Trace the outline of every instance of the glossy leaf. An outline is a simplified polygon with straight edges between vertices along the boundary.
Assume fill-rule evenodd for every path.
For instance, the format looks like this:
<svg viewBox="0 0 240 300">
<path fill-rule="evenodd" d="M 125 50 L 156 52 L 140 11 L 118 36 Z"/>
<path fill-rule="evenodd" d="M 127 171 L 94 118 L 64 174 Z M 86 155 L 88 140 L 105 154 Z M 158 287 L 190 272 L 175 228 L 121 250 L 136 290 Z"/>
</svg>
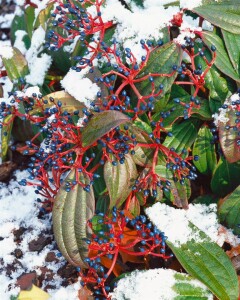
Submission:
<svg viewBox="0 0 240 300">
<path fill-rule="evenodd" d="M 233 3 L 229 3 L 223 2 L 225 3 L 213 4 L 205 5 L 197 7 L 194 8 L 193 11 L 211 23 L 230 32 L 237 34 L 240 34 L 240 3 L 238 2 Z"/>
<path fill-rule="evenodd" d="M 240 226 L 239 228 L 240 220 L 240 186 L 238 186 L 231 194 L 226 197 L 220 205 L 218 210 L 218 214 L 220 221 L 227 225 L 229 228 L 233 229 L 235 234 L 240 234 Z"/>
<path fill-rule="evenodd" d="M 116 167 L 109 161 L 106 162 L 104 166 L 104 177 L 106 184 L 110 197 L 110 204 L 109 209 L 111 209 L 115 206 L 120 207 L 130 193 L 132 189 L 130 188 L 133 186 L 134 182 L 138 175 L 135 163 L 130 155 L 125 155 L 125 160 L 123 164 L 121 164 L 118 161 Z M 114 160 L 113 156 L 110 157 Z"/>
<path fill-rule="evenodd" d="M 204 232 L 200 231 L 197 227 L 190 223 L 189 224 L 198 238 L 197 242 L 193 239 L 184 244 L 177 246 L 168 241 L 166 242 L 171 249 L 176 257 L 183 267 L 190 275 L 204 283 L 217 298 L 227 300 L 238 300 L 238 281 L 236 272 L 230 260 L 224 251 L 215 243 L 211 242 Z"/>
<path fill-rule="evenodd" d="M 28 74 L 28 66 L 27 62 L 25 58 L 22 54 L 17 48 L 13 47 L 13 56 L 10 58 L 2 58 L 3 64 L 6 69 L 8 76 L 11 81 L 17 80 L 22 77 L 23 77 Z"/>
<path fill-rule="evenodd" d="M 120 112 L 116 111 L 106 111 L 95 114 L 92 118 L 91 118 L 86 127 L 85 126 L 82 132 L 82 143 L 83 147 L 89 146 L 95 142 L 100 138 L 116 127 L 123 123 L 129 122 L 129 118 L 127 116 Z"/>
<path fill-rule="evenodd" d="M 39 27 L 40 25 L 45 31 L 46 29 L 46 25 L 49 20 L 54 3 L 48 3 L 46 8 L 41 10 L 38 14 L 38 15 L 35 22 L 34 23 L 34 27 L 35 29 Z"/>
<path fill-rule="evenodd" d="M 240 164 L 227 162 L 227 160 L 223 158 L 221 158 L 218 163 L 212 177 L 211 184 L 212 191 L 217 195 L 223 197 L 234 190 L 239 184 L 240 186 Z"/>
<path fill-rule="evenodd" d="M 92 218 L 94 214 L 95 204 L 94 195 L 92 186 L 90 186 L 90 192 L 86 192 L 80 185 L 75 185 L 73 189 L 69 192 L 66 191 L 66 183 L 76 180 L 76 171 L 72 170 L 63 183 L 56 196 L 53 207 L 53 228 L 55 239 L 62 254 L 71 264 L 78 266 L 87 267 L 83 260 L 88 256 L 88 246 L 85 239 L 90 237 L 91 232 L 90 228 L 86 225 L 88 220 Z M 90 180 L 85 175 L 81 174 L 80 181 L 84 184 L 89 184 Z"/>
<path fill-rule="evenodd" d="M 211 175 L 213 172 L 215 168 L 217 163 L 217 159 L 213 142 L 213 136 L 209 128 L 205 126 L 204 126 L 199 129 L 198 135 L 194 143 L 193 148 L 193 156 L 198 156 L 198 161 L 194 160 L 194 164 L 201 173 Z"/>
<path fill-rule="evenodd" d="M 139 74 L 138 77 L 140 78 L 147 75 L 152 73 L 165 74 L 173 74 L 169 77 L 155 77 L 154 82 L 157 89 L 159 85 L 162 84 L 164 85 L 163 93 L 160 95 L 162 96 L 170 89 L 174 81 L 177 76 L 177 72 L 173 72 L 173 68 L 172 70 L 173 65 L 180 65 L 182 57 L 182 49 L 173 42 L 170 42 L 160 47 L 155 50 L 151 52 L 150 57 L 146 66 Z M 144 80 L 143 82 L 136 84 L 137 88 L 142 95 L 146 95 L 151 94 L 152 91 L 151 84 L 149 84 L 149 80 Z"/>
<path fill-rule="evenodd" d="M 9 142 L 11 137 L 11 133 L 13 124 L 13 122 L 8 122 L 12 120 L 12 115 L 7 115 L 9 116 L 5 117 L 3 125 L 1 129 L 0 128 L 1 137 L 1 141 L 0 154 L 1 162 L 6 160 L 8 148 Z"/>
<path fill-rule="evenodd" d="M 48 102 L 47 104 L 43 104 L 42 108 L 37 107 L 35 106 L 29 113 L 32 115 L 34 115 L 42 112 L 42 109 L 50 108 L 54 105 L 53 104 L 50 100 L 50 98 L 54 98 L 57 101 L 61 101 L 62 103 L 62 108 L 61 106 L 62 111 L 66 111 L 70 113 L 75 112 L 73 111 L 79 110 L 79 115 L 82 116 L 83 116 L 82 109 L 85 108 L 85 104 L 77 100 L 73 97 L 67 93 L 63 91 L 56 91 L 58 92 L 51 93 L 47 95 L 44 96 L 44 99 L 49 101 Z"/>
<path fill-rule="evenodd" d="M 237 146 L 238 139 L 239 141 L 238 131 L 234 130 L 233 127 L 235 127 L 236 123 L 235 121 L 237 120 L 236 112 L 234 109 L 230 108 L 226 113 L 226 117 L 230 120 L 226 123 L 220 122 L 218 123 L 219 135 L 219 139 L 222 151 L 223 151 L 225 157 L 229 163 L 231 163 L 236 162 L 240 160 L 240 150 L 238 144 Z M 226 126 L 230 126 L 230 128 L 226 130 Z"/>
<path fill-rule="evenodd" d="M 205 76 L 204 81 L 205 79 L 205 86 L 208 88 L 210 92 L 209 96 L 212 100 L 223 101 L 226 99 L 228 92 L 228 87 L 226 79 L 221 76 L 221 74 L 215 66 L 213 65 L 210 69 Z M 205 61 L 201 56 L 196 56 L 195 61 L 196 65 L 201 65 L 202 67 L 203 71 L 207 68 L 207 64 Z M 211 61 L 211 56 L 210 52 L 206 48 L 205 53 L 206 57 L 208 61 Z"/>
<path fill-rule="evenodd" d="M 202 38 L 204 42 L 210 49 L 213 44 L 216 48 L 216 59 L 214 65 L 223 73 L 233 79 L 239 82 L 240 82 L 240 79 L 238 74 L 234 69 L 229 58 L 224 46 L 222 39 L 219 36 L 212 32 L 203 32 L 202 34 Z"/>
<path fill-rule="evenodd" d="M 235 70 L 239 75 L 240 73 L 240 36 L 239 34 L 235 34 L 222 29 L 222 32 L 226 48 L 230 59 Z"/>
<path fill-rule="evenodd" d="M 179 124 L 175 123 L 174 123 L 172 127 L 172 131 L 171 131 L 173 135 L 172 137 L 167 137 L 164 142 L 163 145 L 169 148 L 173 147 L 174 149 L 175 147 L 176 152 L 180 153 L 184 148 L 188 148 L 191 147 L 196 138 L 198 132 L 199 122 L 192 119 L 189 119 Z"/>
</svg>

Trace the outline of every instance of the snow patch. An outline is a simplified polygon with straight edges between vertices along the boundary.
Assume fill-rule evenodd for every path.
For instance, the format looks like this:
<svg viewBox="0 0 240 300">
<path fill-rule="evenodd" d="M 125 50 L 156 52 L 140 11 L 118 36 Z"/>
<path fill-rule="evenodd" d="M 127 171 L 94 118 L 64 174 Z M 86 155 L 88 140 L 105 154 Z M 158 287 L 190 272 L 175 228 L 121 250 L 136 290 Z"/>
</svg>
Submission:
<svg viewBox="0 0 240 300">
<path fill-rule="evenodd" d="M 2 56 L 2 58 L 9 59 L 11 59 L 12 58 L 14 54 L 13 49 L 11 46 L 5 45 L 6 46 L 1 46 L 0 49 L 0 56 Z"/>
</svg>

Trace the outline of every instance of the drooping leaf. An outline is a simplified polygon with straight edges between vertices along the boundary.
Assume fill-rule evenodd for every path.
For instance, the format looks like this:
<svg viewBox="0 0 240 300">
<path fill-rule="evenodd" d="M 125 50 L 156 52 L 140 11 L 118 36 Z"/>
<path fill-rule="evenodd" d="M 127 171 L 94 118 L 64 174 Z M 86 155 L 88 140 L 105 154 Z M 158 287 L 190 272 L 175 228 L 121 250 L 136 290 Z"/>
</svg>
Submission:
<svg viewBox="0 0 240 300">
<path fill-rule="evenodd" d="M 33 284 L 31 290 L 27 291 L 22 290 L 19 294 L 17 298 L 17 300 L 46 300 L 50 298 L 50 295 L 41 289 L 34 285 Z"/>
<path fill-rule="evenodd" d="M 235 70 L 239 75 L 240 73 L 240 36 L 239 34 L 235 34 L 222 29 L 222 32 L 224 40 L 229 57 Z"/>
<path fill-rule="evenodd" d="M 193 11 L 211 23 L 230 32 L 237 34 L 240 34 L 240 23 L 239 25 L 240 17 L 240 4 L 237 0 L 233 3 L 228 3 L 226 2 L 217 4 L 212 4 L 200 6 L 194 8 Z"/>
<path fill-rule="evenodd" d="M 8 76 L 11 81 L 18 80 L 19 78 L 23 78 L 24 76 L 28 74 L 29 70 L 28 71 L 28 66 L 27 62 L 25 58 L 22 54 L 17 48 L 13 47 L 12 49 L 13 53 L 13 56 L 10 58 L 2 58 L 3 64 L 5 66 L 7 73 Z"/>
<path fill-rule="evenodd" d="M 111 209 L 115 206 L 120 207 L 130 193 L 132 189 L 130 188 L 133 186 L 134 182 L 138 175 L 135 163 L 130 155 L 125 155 L 125 160 L 122 165 L 119 161 L 115 167 L 110 161 L 106 162 L 104 166 L 104 177 L 106 184 L 110 197 L 110 204 L 109 209 Z M 114 159 L 113 156 L 110 157 Z"/>
<path fill-rule="evenodd" d="M 238 140 L 239 140 L 238 131 L 234 130 L 236 123 L 237 118 L 236 114 L 236 110 L 235 110 L 231 108 L 230 107 L 225 116 L 230 120 L 226 123 L 220 122 L 218 123 L 219 135 L 219 141 L 225 157 L 229 163 L 233 163 L 239 161 L 240 159 L 240 150 L 237 144 Z M 226 127 L 230 125 L 229 129 Z"/>
<path fill-rule="evenodd" d="M 92 118 L 91 118 L 86 127 L 85 126 L 82 132 L 82 143 L 83 147 L 89 146 L 107 133 L 116 127 L 123 123 L 129 122 L 129 118 L 127 116 L 120 112 L 116 111 L 106 111 L 95 114 Z"/>
<path fill-rule="evenodd" d="M 177 72 L 173 72 L 173 65 L 180 65 L 182 57 L 182 49 L 173 42 L 169 42 L 151 52 L 147 65 L 143 69 L 138 76 L 140 78 L 145 76 L 149 74 L 167 74 L 170 76 L 156 77 L 155 76 L 154 83 L 157 89 L 161 83 L 164 85 L 163 93 L 162 93 L 160 98 L 170 89 L 174 81 L 177 76 Z M 152 93 L 152 88 L 150 83 L 149 85 L 149 80 L 145 80 L 140 83 L 135 84 L 142 95 L 148 95 Z"/>
<path fill-rule="evenodd" d="M 87 267 L 83 260 L 88 256 L 88 245 L 85 239 L 90 237 L 91 231 L 86 222 L 94 216 L 95 203 L 93 189 L 90 184 L 90 192 L 86 192 L 79 184 L 75 185 L 68 193 L 66 190 L 66 183 L 70 183 L 78 178 L 75 176 L 79 176 L 79 179 L 83 184 L 89 184 L 90 182 L 89 178 L 82 174 L 80 176 L 76 172 L 76 170 L 72 170 L 66 178 L 59 190 L 56 196 L 53 207 L 53 228 L 55 239 L 62 254 L 71 264 L 78 266 Z"/>
<path fill-rule="evenodd" d="M 229 58 L 224 46 L 222 39 L 219 36 L 212 32 L 208 32 L 204 31 L 202 34 L 202 38 L 204 42 L 210 49 L 213 44 L 216 48 L 216 56 L 215 65 L 220 71 L 240 83 L 240 79 L 238 74 L 234 69 Z"/>
<path fill-rule="evenodd" d="M 240 186 L 240 175 L 239 177 L 240 169 L 240 165 L 237 163 L 229 163 L 226 159 L 222 158 L 221 158 L 218 163 L 212 177 L 211 184 L 212 191 L 217 195 L 223 197 L 234 190 L 239 184 Z"/>
<path fill-rule="evenodd" d="M 226 197 L 220 205 L 218 210 L 218 214 L 220 221 L 227 225 L 229 228 L 233 229 L 235 234 L 240 234 L 240 226 L 239 228 L 240 220 L 240 186 L 238 186 L 231 194 Z"/>
<path fill-rule="evenodd" d="M 229 300 L 237 300 L 238 296 L 238 281 L 236 272 L 230 260 L 223 250 L 215 243 L 210 241 L 206 234 L 190 223 L 189 224 L 198 238 L 190 240 L 185 244 L 179 245 L 175 245 L 169 241 L 167 241 L 168 246 L 169 246 L 178 260 L 184 268 L 190 275 L 204 283 L 214 295 L 220 299 Z"/>
<path fill-rule="evenodd" d="M 172 127 L 172 131 L 171 131 L 173 136 L 168 136 L 165 140 L 163 144 L 165 146 L 169 148 L 173 147 L 174 149 L 175 147 L 176 152 L 180 153 L 184 148 L 186 149 L 189 147 L 191 147 L 196 138 L 198 131 L 199 125 L 199 121 L 197 120 L 190 119 L 185 121 L 180 124 L 174 123 Z"/>
<path fill-rule="evenodd" d="M 194 156 L 198 156 L 198 160 L 194 160 L 194 164 L 201 173 L 211 175 L 213 172 L 215 168 L 217 163 L 217 159 L 213 142 L 213 136 L 209 128 L 205 126 L 204 126 L 199 129 L 198 135 L 194 143 L 193 148 L 193 154 Z"/>
<path fill-rule="evenodd" d="M 0 154 L 1 162 L 5 161 L 7 156 L 8 147 L 11 136 L 11 134 L 13 123 L 11 120 L 12 119 L 12 115 L 8 115 L 8 116 L 4 118 L 4 120 L 2 128 L 0 129 L 1 137 L 1 141 Z"/>
</svg>

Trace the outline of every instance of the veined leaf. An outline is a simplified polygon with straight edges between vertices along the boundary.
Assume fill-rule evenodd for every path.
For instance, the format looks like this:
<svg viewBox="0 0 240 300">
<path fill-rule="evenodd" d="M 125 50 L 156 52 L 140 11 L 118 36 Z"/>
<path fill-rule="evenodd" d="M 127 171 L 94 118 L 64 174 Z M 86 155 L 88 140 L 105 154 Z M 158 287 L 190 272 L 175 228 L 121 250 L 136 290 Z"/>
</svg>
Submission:
<svg viewBox="0 0 240 300">
<path fill-rule="evenodd" d="M 212 191 L 217 195 L 223 197 L 234 190 L 239 184 L 240 186 L 240 164 L 238 163 L 229 163 L 225 158 L 221 158 L 218 163 L 212 177 L 211 184 Z"/>
<path fill-rule="evenodd" d="M 226 2 L 217 4 L 213 4 L 205 5 L 197 7 L 194 8 L 193 11 L 211 23 L 230 32 L 237 34 L 240 34 L 240 4 L 237 0 L 233 3 L 228 3 Z"/>
<path fill-rule="evenodd" d="M 161 98 L 171 87 L 174 81 L 177 76 L 177 72 L 173 72 L 173 65 L 179 66 L 181 62 L 182 56 L 182 50 L 179 46 L 172 42 L 170 42 L 158 48 L 151 53 L 146 67 L 139 73 L 138 78 L 140 78 L 149 74 L 173 74 L 167 78 L 167 76 L 163 77 L 155 77 L 154 82 L 157 89 L 161 83 L 164 87 L 163 92 L 159 98 Z M 139 91 L 143 95 L 147 95 L 151 94 L 152 90 L 151 84 L 149 84 L 149 80 L 145 80 L 140 83 L 136 84 Z"/>
<path fill-rule="evenodd" d="M 207 235 L 192 224 L 189 223 L 195 234 L 195 236 L 198 236 L 197 241 L 193 239 L 184 244 L 177 246 L 169 241 L 166 241 L 178 260 L 184 268 L 190 275 L 204 283 L 209 289 L 218 299 L 231 300 L 238 300 L 238 280 L 236 272 L 230 260 L 224 251 L 215 243 L 211 242 Z"/>
<path fill-rule="evenodd" d="M 28 66 L 27 62 L 25 58 L 22 54 L 17 48 L 13 47 L 12 49 L 13 53 L 13 56 L 10 58 L 6 58 L 2 57 L 3 64 L 6 69 L 8 77 L 9 77 L 11 81 L 17 80 L 22 77 L 23 77 L 28 74 L 29 70 L 28 71 Z"/>
<path fill-rule="evenodd" d="M 235 34 L 222 29 L 222 32 L 223 36 L 227 51 L 233 66 L 237 73 L 240 74 L 240 36 L 239 34 Z"/>
<path fill-rule="evenodd" d="M 85 240 L 90 237 L 91 231 L 86 222 L 94 216 L 95 203 L 93 189 L 91 185 L 90 186 L 90 192 L 86 192 L 80 185 L 75 185 L 68 193 L 66 190 L 66 183 L 76 180 L 76 176 L 79 176 L 76 170 L 72 170 L 63 183 L 56 196 L 53 207 L 53 227 L 54 235 L 60 251 L 67 260 L 73 265 L 78 266 L 87 267 L 83 260 L 88 256 L 88 245 Z M 79 180 L 84 184 L 90 184 L 89 178 L 85 175 L 81 173 Z"/>
<path fill-rule="evenodd" d="M 131 156 L 127 154 L 125 156 L 125 160 L 123 164 L 117 163 L 116 167 L 109 161 L 106 162 L 104 166 L 104 177 L 106 184 L 110 197 L 110 204 L 109 209 L 111 209 L 115 206 L 120 207 L 130 193 L 132 189 L 131 188 L 134 183 L 134 181 L 137 177 L 138 173 L 137 172 L 136 166 Z M 115 157 L 111 156 L 113 159 Z"/>
<path fill-rule="evenodd" d="M 120 112 L 116 111 L 105 111 L 96 114 L 91 118 L 86 127 L 85 126 L 82 132 L 82 143 L 83 147 L 89 146 L 107 133 L 116 127 L 123 123 L 129 122 L 129 117 Z"/>
<path fill-rule="evenodd" d="M 240 222 L 240 186 L 238 186 L 231 194 L 226 197 L 220 205 L 219 210 L 218 208 L 218 213 L 220 221 L 225 223 L 229 228 L 233 229 L 235 234 L 240 234 L 240 230 L 239 226 Z"/>
<path fill-rule="evenodd" d="M 210 49 L 213 44 L 216 48 L 216 56 L 215 65 L 220 71 L 238 82 L 240 82 L 240 80 L 239 76 L 236 72 L 233 67 L 226 51 L 222 40 L 219 36 L 212 32 L 208 32 L 204 31 L 202 34 L 202 38 L 204 42 Z M 239 22 L 240 20 L 240 15 L 239 17 Z"/>
<path fill-rule="evenodd" d="M 194 164 L 201 173 L 211 175 L 216 167 L 217 161 L 214 144 L 212 144 L 213 138 L 213 136 L 211 132 L 208 127 L 204 126 L 199 129 L 198 135 L 194 143 L 193 148 L 193 153 L 194 157 L 195 155 L 199 156 L 199 157 L 198 161 L 194 160 Z"/>
<path fill-rule="evenodd" d="M 237 116 L 236 115 L 236 110 L 229 108 L 229 109 L 226 113 L 226 117 L 230 120 L 226 123 L 220 122 L 218 123 L 219 135 L 219 139 L 221 147 L 226 158 L 229 163 L 233 163 L 239 161 L 240 159 L 240 150 L 237 144 L 238 140 L 239 140 L 238 131 L 234 130 L 236 123 Z M 230 126 L 230 128 L 226 130 L 226 126 Z"/>
<path fill-rule="evenodd" d="M 167 137 L 164 142 L 163 145 L 169 148 L 173 147 L 176 151 L 176 152 L 180 153 L 184 148 L 192 147 L 191 146 L 195 140 L 197 135 L 199 125 L 199 121 L 198 120 L 194 121 L 193 119 L 190 119 L 185 121 L 180 124 L 174 123 L 172 127 L 172 132 L 173 136 L 171 137 Z"/>
</svg>

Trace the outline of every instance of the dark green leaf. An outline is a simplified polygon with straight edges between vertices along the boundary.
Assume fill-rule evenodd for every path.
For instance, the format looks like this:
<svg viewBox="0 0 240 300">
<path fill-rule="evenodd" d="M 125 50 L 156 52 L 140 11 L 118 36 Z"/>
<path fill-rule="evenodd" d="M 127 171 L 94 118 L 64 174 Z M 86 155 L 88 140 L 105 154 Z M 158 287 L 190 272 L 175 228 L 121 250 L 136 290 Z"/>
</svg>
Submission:
<svg viewBox="0 0 240 300">
<path fill-rule="evenodd" d="M 135 163 L 130 155 L 125 155 L 125 160 L 123 164 L 120 164 L 119 161 L 115 167 L 110 161 L 107 161 L 104 166 L 104 177 L 106 184 L 110 197 L 110 204 L 109 209 L 111 209 L 115 206 L 120 207 L 132 190 L 132 187 L 138 175 Z M 114 160 L 114 156 L 110 156 Z"/>
<path fill-rule="evenodd" d="M 53 228 L 55 239 L 62 254 L 70 263 L 76 266 L 87 267 L 84 261 L 88 254 L 88 245 L 86 242 L 86 238 L 90 238 L 91 234 L 90 228 L 86 225 L 88 220 L 92 218 L 94 214 L 95 202 L 93 190 L 92 186 L 90 186 L 90 192 L 86 192 L 80 185 L 75 185 L 70 192 L 66 192 L 66 183 L 76 180 L 76 176 L 79 176 L 76 170 L 72 170 L 66 178 L 58 192 L 54 201 L 52 217 L 53 219 Z M 91 180 L 81 173 L 79 180 L 84 184 L 89 184 Z"/>
<path fill-rule="evenodd" d="M 240 3 L 238 2 L 234 3 L 228 3 L 224 2 L 226 3 L 213 4 L 200 6 L 193 9 L 193 11 L 211 23 L 230 32 L 237 34 L 240 34 Z"/>
<path fill-rule="evenodd" d="M 225 198 L 223 202 L 220 206 L 218 210 L 218 213 L 220 221 L 227 225 L 229 228 L 233 229 L 235 234 L 240 234 L 240 226 L 239 228 L 240 220 L 240 186 L 238 186 L 232 193 Z"/>
<path fill-rule="evenodd" d="M 226 99 L 228 92 L 228 87 L 226 79 L 222 77 L 220 73 L 214 65 L 213 65 L 207 73 L 204 79 L 205 79 L 205 85 L 209 90 L 210 92 L 209 97 L 212 99 L 219 101 L 224 101 L 224 99 Z M 203 70 L 204 71 L 207 67 L 207 65 L 205 61 L 201 56 L 196 56 L 195 61 L 196 65 L 201 65 Z M 206 59 L 207 58 L 209 62 L 211 59 L 211 55 L 209 51 L 205 50 Z"/>
<path fill-rule="evenodd" d="M 204 42 L 210 49 L 213 44 L 216 48 L 216 56 L 215 65 L 220 71 L 236 81 L 240 82 L 240 80 L 239 76 L 236 72 L 233 67 L 226 51 L 222 40 L 219 36 L 212 32 L 203 32 L 202 34 L 202 38 Z"/>
<path fill-rule="evenodd" d="M 238 300 L 238 280 L 236 272 L 230 260 L 223 250 L 215 243 L 211 242 L 204 232 L 200 231 L 197 227 L 192 224 L 189 224 L 197 236 L 199 236 L 198 241 L 191 240 L 184 244 L 178 246 L 174 245 L 169 241 L 166 241 L 178 260 L 184 268 L 190 275 L 204 283 L 214 295 L 220 299 L 229 300 Z"/>
<path fill-rule="evenodd" d="M 105 214 L 108 210 L 110 202 L 110 199 L 108 194 L 103 194 L 98 197 L 96 207 L 96 211 L 97 211 L 101 212 Z"/>
<path fill-rule="evenodd" d="M 174 123 L 172 127 L 172 131 L 171 131 L 173 135 L 172 137 L 167 137 L 164 142 L 163 145 L 169 148 L 173 147 L 174 149 L 175 147 L 176 152 L 181 153 L 184 148 L 186 149 L 190 147 L 191 147 L 197 136 L 199 125 L 199 121 L 197 120 L 190 119 L 178 124 Z"/>
<path fill-rule="evenodd" d="M 222 32 L 223 36 L 227 51 L 233 66 L 235 70 L 239 75 L 240 73 L 240 35 L 238 34 L 231 33 L 222 29 Z"/>
<path fill-rule="evenodd" d="M 193 203 L 196 204 L 202 204 L 209 205 L 213 203 L 217 203 L 219 199 L 220 198 L 213 196 L 215 195 L 207 194 L 205 195 L 203 195 L 198 197 L 193 200 Z"/>
<path fill-rule="evenodd" d="M 228 163 L 226 159 L 222 158 L 219 161 L 217 166 L 214 172 L 211 182 L 211 187 L 213 192 L 218 195 L 222 197 L 226 196 L 227 194 L 231 192 L 239 185 L 240 185 L 240 164 L 234 163 Z"/>
<path fill-rule="evenodd" d="M 100 138 L 116 127 L 123 123 L 129 122 L 129 118 L 127 116 L 120 112 L 116 111 L 106 111 L 95 114 L 92 118 L 91 118 L 86 127 L 85 126 L 82 132 L 82 143 L 83 147 L 89 146 L 95 142 Z"/>
<path fill-rule="evenodd" d="M 25 58 L 17 48 L 13 47 L 13 56 L 10 58 L 2 58 L 3 64 L 5 66 L 8 76 L 11 81 L 17 80 L 22 77 L 23 77 L 28 74 L 29 70 L 28 71 L 28 66 L 27 62 Z"/>
<path fill-rule="evenodd" d="M 157 89 L 160 84 L 164 85 L 163 93 L 159 97 L 159 99 L 170 89 L 174 81 L 177 76 L 177 72 L 173 72 L 172 65 L 180 65 L 182 57 L 182 49 L 172 42 L 168 42 L 170 43 L 165 44 L 161 47 L 158 48 L 152 52 L 151 51 L 150 57 L 146 66 L 139 74 L 138 77 L 140 78 L 150 74 L 167 74 L 170 76 L 160 77 L 154 77 L 154 82 Z M 142 95 L 148 95 L 152 93 L 151 83 L 149 85 L 149 80 L 145 80 L 140 83 L 136 84 L 139 91 Z"/>
<path fill-rule="evenodd" d="M 217 161 L 214 144 L 212 143 L 213 141 L 213 136 L 209 128 L 205 126 L 204 126 L 199 129 L 198 135 L 194 143 L 193 148 L 193 153 L 194 157 L 195 155 L 199 157 L 198 161 L 194 160 L 194 164 L 201 173 L 204 174 L 211 175 L 216 167 Z"/>
</svg>

